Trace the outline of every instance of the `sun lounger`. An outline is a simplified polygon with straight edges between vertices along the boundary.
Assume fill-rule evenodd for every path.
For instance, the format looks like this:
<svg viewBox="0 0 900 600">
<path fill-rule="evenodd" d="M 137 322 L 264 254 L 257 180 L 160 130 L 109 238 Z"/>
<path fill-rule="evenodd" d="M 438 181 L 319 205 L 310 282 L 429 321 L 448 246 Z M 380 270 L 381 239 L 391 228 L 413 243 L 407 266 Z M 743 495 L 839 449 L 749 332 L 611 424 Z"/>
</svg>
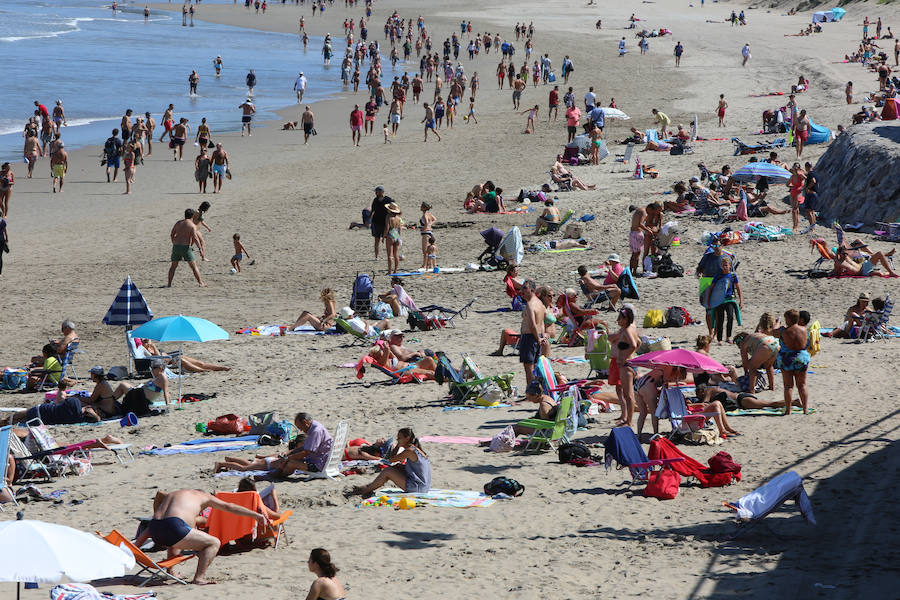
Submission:
<svg viewBox="0 0 900 600">
<path fill-rule="evenodd" d="M 40 478 L 48 482 L 53 481 L 53 476 L 49 468 L 39 458 L 35 458 L 18 436 L 13 433 L 8 437 L 9 448 L 17 464 L 17 472 L 20 472 L 18 479 L 19 481 L 28 480 L 33 480 Z"/>
<path fill-rule="evenodd" d="M 155 579 L 165 580 L 170 579 L 182 584 L 188 584 L 189 582 L 179 578 L 169 571 L 175 566 L 191 559 L 196 558 L 196 554 L 180 555 L 172 558 L 157 562 L 152 559 L 115 529 L 105 536 L 99 532 L 95 533 L 108 542 L 129 552 L 134 556 L 136 563 L 142 568 L 133 576 L 140 577 L 145 571 L 149 575 L 140 583 L 139 587 L 143 587 Z"/>
<path fill-rule="evenodd" d="M 752 525 L 759 522 L 788 500 L 794 500 L 808 524 L 817 525 L 809 498 L 803 487 L 801 476 L 794 471 L 789 471 L 778 476 L 733 503 L 723 502 L 723 505 L 736 511 L 740 528 L 728 539 L 734 539 Z"/>
<path fill-rule="evenodd" d="M 89 460 L 89 454 L 84 454 L 84 446 L 94 442 L 86 442 L 65 446 L 60 446 L 53 437 L 46 425 L 38 417 L 26 423 L 32 437 L 40 448 L 45 451 L 53 450 L 57 454 L 64 456 L 81 454 L 82 457 Z M 123 443 L 121 444 L 107 444 L 105 448 L 89 448 L 88 453 L 92 450 L 102 451 L 107 449 L 112 452 L 121 465 L 135 460 L 131 450 L 132 444 Z"/>
</svg>

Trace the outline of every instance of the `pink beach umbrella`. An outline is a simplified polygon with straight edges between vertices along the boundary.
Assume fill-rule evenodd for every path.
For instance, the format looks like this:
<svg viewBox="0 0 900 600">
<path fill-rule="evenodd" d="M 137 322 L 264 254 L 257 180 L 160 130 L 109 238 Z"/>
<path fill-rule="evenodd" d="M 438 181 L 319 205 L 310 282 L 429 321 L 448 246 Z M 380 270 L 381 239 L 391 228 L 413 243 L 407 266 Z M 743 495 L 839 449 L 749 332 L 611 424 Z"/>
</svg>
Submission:
<svg viewBox="0 0 900 600">
<path fill-rule="evenodd" d="M 682 367 L 692 372 L 706 372 L 727 373 L 728 369 L 713 359 L 701 353 L 679 348 L 670 350 L 656 351 L 639 356 L 628 361 L 628 365 L 646 367 L 665 366 Z"/>
</svg>

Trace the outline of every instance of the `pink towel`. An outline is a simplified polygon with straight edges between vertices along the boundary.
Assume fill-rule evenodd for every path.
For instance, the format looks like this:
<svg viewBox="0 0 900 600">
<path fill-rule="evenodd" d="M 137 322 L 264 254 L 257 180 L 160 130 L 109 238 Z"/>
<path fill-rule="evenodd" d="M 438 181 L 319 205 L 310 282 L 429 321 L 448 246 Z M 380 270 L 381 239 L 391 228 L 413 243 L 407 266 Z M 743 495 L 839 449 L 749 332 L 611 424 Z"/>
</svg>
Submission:
<svg viewBox="0 0 900 600">
<path fill-rule="evenodd" d="M 476 445 L 482 442 L 487 442 L 492 441 L 490 437 L 483 438 L 479 437 L 459 436 L 423 436 L 418 439 L 423 442 L 453 444 L 469 444 Z"/>
</svg>

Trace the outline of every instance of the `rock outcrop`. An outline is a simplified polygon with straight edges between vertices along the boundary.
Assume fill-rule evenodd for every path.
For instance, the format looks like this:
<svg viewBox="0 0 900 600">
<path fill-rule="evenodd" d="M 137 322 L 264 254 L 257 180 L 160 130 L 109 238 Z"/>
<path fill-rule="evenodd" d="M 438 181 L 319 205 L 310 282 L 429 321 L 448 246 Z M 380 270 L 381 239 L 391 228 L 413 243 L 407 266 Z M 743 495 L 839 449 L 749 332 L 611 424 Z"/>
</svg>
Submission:
<svg viewBox="0 0 900 600">
<path fill-rule="evenodd" d="M 842 223 L 861 222 L 870 228 L 877 222 L 894 222 L 900 219 L 900 121 L 884 121 L 852 126 L 839 135 L 815 166 L 814 171 L 818 181 L 820 218 L 828 222 L 836 220 Z"/>
</svg>

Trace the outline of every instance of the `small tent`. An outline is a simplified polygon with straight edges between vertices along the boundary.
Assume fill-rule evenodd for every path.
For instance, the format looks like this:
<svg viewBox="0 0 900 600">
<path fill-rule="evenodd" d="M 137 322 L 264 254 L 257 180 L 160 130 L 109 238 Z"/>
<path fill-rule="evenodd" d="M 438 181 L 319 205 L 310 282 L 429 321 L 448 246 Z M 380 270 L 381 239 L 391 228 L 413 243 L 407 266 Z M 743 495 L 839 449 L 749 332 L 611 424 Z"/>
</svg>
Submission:
<svg viewBox="0 0 900 600">
<path fill-rule="evenodd" d="M 833 16 L 833 21 L 840 21 L 847 11 L 838 7 L 836 7 L 830 10 Z"/>
<path fill-rule="evenodd" d="M 829 10 L 830 11 L 818 11 L 813 13 L 812 18 L 812 23 L 831 22 L 835 20 L 834 16 L 833 11 Z"/>
<path fill-rule="evenodd" d="M 810 131 L 809 136 L 806 142 L 807 145 L 812 144 L 825 143 L 831 140 L 833 133 L 827 128 L 816 124 L 810 119 Z"/>
</svg>

